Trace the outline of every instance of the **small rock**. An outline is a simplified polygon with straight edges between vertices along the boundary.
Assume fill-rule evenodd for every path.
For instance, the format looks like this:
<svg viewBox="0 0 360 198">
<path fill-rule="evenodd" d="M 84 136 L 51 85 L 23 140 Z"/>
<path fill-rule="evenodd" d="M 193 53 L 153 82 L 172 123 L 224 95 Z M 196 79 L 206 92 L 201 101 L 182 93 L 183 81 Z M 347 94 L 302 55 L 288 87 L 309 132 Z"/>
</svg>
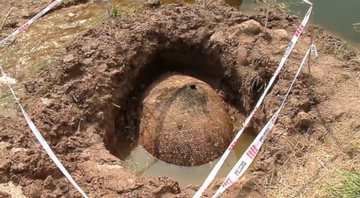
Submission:
<svg viewBox="0 0 360 198">
<path fill-rule="evenodd" d="M 104 112 L 101 111 L 97 113 L 96 116 L 97 118 L 101 120 L 104 119 Z"/>
<path fill-rule="evenodd" d="M 295 125 L 298 128 L 304 129 L 305 130 L 309 128 L 312 124 L 313 122 L 312 118 L 309 114 L 304 112 L 300 112 L 300 114 L 299 112 L 296 118 Z"/>
<path fill-rule="evenodd" d="M 214 33 L 212 35 L 209 40 L 212 42 L 222 44 L 226 44 L 226 37 L 224 35 L 225 33 L 221 30 L 219 30 Z"/>
<path fill-rule="evenodd" d="M 83 64 L 88 65 L 89 65 L 93 62 L 93 58 L 88 58 L 83 60 Z"/>
<path fill-rule="evenodd" d="M 248 61 L 247 60 L 248 53 L 246 48 L 242 46 L 240 46 L 237 51 L 237 60 L 239 63 L 240 64 L 245 66 L 248 65 Z"/>
<path fill-rule="evenodd" d="M 274 157 L 270 157 L 264 160 L 263 161 L 264 163 L 269 164 L 275 161 Z"/>
<path fill-rule="evenodd" d="M 64 56 L 63 61 L 65 63 L 67 63 L 73 61 L 75 58 L 73 54 L 68 54 Z"/>
<path fill-rule="evenodd" d="M 67 16 L 69 16 L 71 18 L 75 17 L 76 15 L 77 17 L 77 14 L 72 12 L 68 13 Z"/>
<path fill-rule="evenodd" d="M 351 127 L 356 130 L 360 129 L 360 120 L 354 119 L 351 123 Z"/>
<path fill-rule="evenodd" d="M 334 119 L 338 121 L 342 121 L 347 118 L 347 113 L 343 111 L 345 110 L 342 109 L 340 109 L 334 112 Z"/>
<path fill-rule="evenodd" d="M 46 98 L 41 98 L 41 102 L 46 106 L 49 107 L 52 103 L 53 105 L 53 100 Z"/>
<path fill-rule="evenodd" d="M 288 129 L 292 130 L 294 127 L 294 125 L 290 117 L 289 116 L 285 116 L 280 119 L 280 120 L 283 125 Z"/>
<path fill-rule="evenodd" d="M 282 29 L 276 29 L 278 30 L 273 30 L 272 33 L 273 38 L 277 39 L 278 40 L 284 40 L 288 38 L 288 34 L 286 30 Z"/>
<path fill-rule="evenodd" d="M 342 79 L 346 81 L 347 80 L 351 79 L 350 75 L 348 74 L 341 74 Z"/>
<path fill-rule="evenodd" d="M 41 186 L 41 185 L 32 184 L 28 186 L 26 186 L 25 192 L 26 190 L 29 195 L 29 197 L 41 197 L 42 193 L 43 195 L 43 190 Z"/>
<path fill-rule="evenodd" d="M 107 64 L 104 63 L 104 64 L 99 65 L 97 69 L 99 73 L 100 72 L 105 72 L 108 68 Z"/>
<path fill-rule="evenodd" d="M 0 163 L 0 173 L 3 172 L 7 171 L 8 169 L 8 167 L 9 169 L 11 165 L 11 161 L 10 161 L 6 159 L 4 161 L 3 159 Z"/>
<path fill-rule="evenodd" d="M 298 106 L 298 107 L 305 112 L 309 112 L 311 108 L 311 103 L 309 99 L 307 98 L 308 99 L 300 100 Z"/>
<path fill-rule="evenodd" d="M 145 1 L 145 6 L 148 7 L 152 8 L 156 8 L 160 6 L 161 6 L 161 4 L 160 0 L 149 0 Z"/>
<path fill-rule="evenodd" d="M 273 40 L 273 36 L 268 32 L 267 31 L 263 33 L 262 36 L 263 39 L 269 42 Z"/>
<path fill-rule="evenodd" d="M 260 23 L 256 21 L 251 19 L 242 23 L 228 28 L 219 35 L 220 39 L 222 37 L 227 37 L 227 41 L 228 40 L 232 41 L 240 39 L 245 43 L 244 40 L 245 39 L 244 35 L 245 35 L 253 39 L 255 39 L 255 37 L 254 36 L 259 34 L 260 33 L 262 28 Z"/>
<path fill-rule="evenodd" d="M 276 145 L 283 146 L 287 144 L 287 140 L 282 136 L 280 136 L 276 143 L 278 144 Z"/>
<path fill-rule="evenodd" d="M 53 178 L 50 176 L 48 176 L 44 181 L 43 186 L 44 184 L 44 188 L 50 190 L 54 190 L 56 187 L 54 184 Z"/>
<path fill-rule="evenodd" d="M 11 198 L 11 195 L 5 192 L 0 191 L 0 197 L 3 198 Z"/>
<path fill-rule="evenodd" d="M 21 172 L 25 170 L 26 166 L 24 163 L 20 162 L 21 163 L 16 163 L 11 166 L 12 171 L 16 172 L 17 173 Z"/>
<path fill-rule="evenodd" d="M 246 33 L 256 35 L 260 33 L 262 27 L 260 23 L 254 20 L 248 20 L 248 21 L 241 23 L 240 26 L 241 30 Z"/>
</svg>

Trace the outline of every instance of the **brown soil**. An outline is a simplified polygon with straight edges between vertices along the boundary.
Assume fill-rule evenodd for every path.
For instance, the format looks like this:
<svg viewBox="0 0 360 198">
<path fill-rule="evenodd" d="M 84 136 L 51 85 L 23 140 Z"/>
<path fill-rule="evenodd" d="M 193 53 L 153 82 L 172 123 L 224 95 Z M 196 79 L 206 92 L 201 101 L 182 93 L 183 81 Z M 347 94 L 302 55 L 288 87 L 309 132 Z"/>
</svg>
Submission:
<svg viewBox="0 0 360 198">
<path fill-rule="evenodd" d="M 122 167 L 124 162 L 112 154 L 120 140 L 126 138 L 136 140 L 137 120 L 129 119 L 137 116 L 132 105 L 139 101 L 136 97 L 161 75 L 167 72 L 176 72 L 196 77 L 212 85 L 226 103 L 233 119 L 237 120 L 248 114 L 274 71 L 286 47 L 291 35 L 298 23 L 296 17 L 286 16 L 279 12 L 270 12 L 269 22 L 271 29 L 263 30 L 265 15 L 247 16 L 230 7 L 217 4 L 209 4 L 205 10 L 202 5 L 161 5 L 150 4 L 133 17 L 121 20 L 110 20 L 97 29 L 89 30 L 67 47 L 62 59 L 25 86 L 27 93 L 22 101 L 32 118 L 55 152 L 79 184 L 92 197 L 189 197 L 197 190 L 196 186 L 180 187 L 176 181 L 163 177 L 142 179 Z M 339 58 L 325 51 L 334 40 L 317 28 L 318 35 L 315 40 L 323 56 L 313 61 L 311 74 L 300 78 L 286 107 L 260 154 L 251 172 L 225 194 L 229 197 L 259 197 L 263 196 L 288 197 L 322 195 L 320 184 L 330 180 L 323 180 L 331 176 L 326 174 L 335 167 L 351 168 L 344 161 L 351 162 L 353 169 L 358 169 L 359 149 L 346 150 L 349 136 L 358 141 L 360 110 L 358 106 L 359 98 L 359 67 L 353 58 L 355 54 L 346 52 Z M 15 184 L 17 190 L 20 185 L 26 197 L 80 197 L 48 157 L 31 133 L 20 114 L 17 118 L 0 117 L 0 179 L 0 192 L 0 196 L 8 196 L 7 187 Z M 290 57 L 287 68 L 267 97 L 263 107 L 256 116 L 250 130 L 255 132 L 277 108 L 310 41 L 309 32 L 306 33 Z M 208 191 L 207 196 L 219 186 L 222 179 L 218 179 Z M 330 42 L 319 42 L 322 38 Z"/>
</svg>

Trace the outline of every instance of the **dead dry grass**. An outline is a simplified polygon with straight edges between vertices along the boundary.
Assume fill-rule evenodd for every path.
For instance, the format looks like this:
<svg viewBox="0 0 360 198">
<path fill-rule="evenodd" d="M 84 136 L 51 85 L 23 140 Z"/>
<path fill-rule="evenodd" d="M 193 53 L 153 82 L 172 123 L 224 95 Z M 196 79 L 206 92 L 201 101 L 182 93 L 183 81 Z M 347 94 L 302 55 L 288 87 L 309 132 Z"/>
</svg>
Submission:
<svg viewBox="0 0 360 198">
<path fill-rule="evenodd" d="M 342 60 L 329 59 L 325 56 L 313 64 L 312 75 L 316 80 L 314 83 L 314 90 L 317 94 L 322 95 L 326 94 L 326 100 L 321 102 L 309 112 L 314 120 L 314 124 L 311 130 L 302 134 L 297 133 L 287 136 L 290 143 L 279 149 L 291 150 L 288 161 L 282 166 L 277 169 L 276 176 L 269 175 L 265 187 L 266 194 L 270 197 L 333 197 L 331 189 L 335 186 L 340 186 L 344 180 L 343 173 L 345 171 L 360 172 L 360 109 L 359 105 L 360 97 L 360 85 L 359 80 L 355 73 L 348 69 L 346 62 Z"/>
</svg>

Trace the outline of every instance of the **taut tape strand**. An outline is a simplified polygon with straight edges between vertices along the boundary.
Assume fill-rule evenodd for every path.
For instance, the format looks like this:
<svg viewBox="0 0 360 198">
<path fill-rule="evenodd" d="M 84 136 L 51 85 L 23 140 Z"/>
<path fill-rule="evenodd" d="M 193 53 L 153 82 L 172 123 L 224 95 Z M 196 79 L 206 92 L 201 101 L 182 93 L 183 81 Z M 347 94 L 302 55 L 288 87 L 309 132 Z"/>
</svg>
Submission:
<svg viewBox="0 0 360 198">
<path fill-rule="evenodd" d="M 16 96 L 15 92 L 11 86 L 11 84 L 17 82 L 11 78 L 7 77 L 3 69 L 0 64 L 0 71 L 2 75 L 0 83 L 5 83 L 9 88 L 25 119 L 28 125 L 32 132 L 40 143 L 49 156 L 64 175 L 76 189 L 83 197 L 88 198 L 87 195 L 75 181 L 70 174 L 62 164 L 50 147 L 27 113 L 24 109 L 19 100 Z M 61 3 L 62 0 L 55 0 L 49 5 L 44 9 L 28 21 L 22 25 L 16 30 L 11 34 L 4 39 L 0 41 L 0 46 L 14 37 L 18 34 L 24 31 L 34 22 L 53 8 Z"/>
<path fill-rule="evenodd" d="M 6 84 L 9 88 L 12 94 L 22 113 L 29 127 L 46 152 L 60 170 L 70 182 L 81 194 L 83 197 L 88 198 L 88 197 L 84 191 L 78 185 L 60 161 L 56 156 L 46 141 L 29 116 L 22 106 L 19 100 L 16 96 L 15 91 L 14 91 L 9 83 Z M 4 77 L 4 72 L 3 75 Z"/>
<path fill-rule="evenodd" d="M 239 138 L 252 119 L 254 115 L 258 109 L 261 105 L 265 98 L 265 97 L 276 79 L 293 49 L 305 27 L 309 21 L 312 10 L 312 5 L 308 10 L 302 22 L 298 27 L 289 44 L 281 60 L 274 74 L 270 80 L 266 88 L 258 101 L 256 105 L 250 114 L 246 119 L 242 127 L 238 132 L 230 144 L 212 170 L 202 185 L 192 198 L 200 198 L 203 193 L 212 182 L 228 156 L 237 142 Z"/>
<path fill-rule="evenodd" d="M 304 2 L 312 6 L 314 4 L 312 3 L 308 0 L 303 0 Z"/>
<path fill-rule="evenodd" d="M 33 23 L 38 19 L 44 15 L 48 12 L 53 8 L 60 4 L 62 0 L 55 0 L 45 8 L 36 15 L 29 20 L 25 23 L 23 24 L 11 34 L 7 36 L 7 37 L 0 41 L 0 46 L 10 40 L 18 34 L 24 31 Z"/>
<path fill-rule="evenodd" d="M 267 136 L 274 126 L 277 120 L 280 113 L 283 108 L 288 97 L 302 69 L 304 64 L 310 53 L 310 52 L 316 56 L 317 56 L 315 45 L 310 45 L 310 46 L 302 60 L 302 61 L 292 82 L 278 110 L 274 114 L 264 127 L 257 136 L 229 173 L 222 184 L 216 192 L 213 197 L 214 198 L 218 197 L 228 188 L 240 178 L 246 171 L 254 160 L 257 154 L 265 140 Z"/>
<path fill-rule="evenodd" d="M 16 82 L 16 80 L 12 78 L 5 76 L 6 77 L 2 76 L 4 77 L 0 77 L 0 84 L 15 84 Z"/>
</svg>

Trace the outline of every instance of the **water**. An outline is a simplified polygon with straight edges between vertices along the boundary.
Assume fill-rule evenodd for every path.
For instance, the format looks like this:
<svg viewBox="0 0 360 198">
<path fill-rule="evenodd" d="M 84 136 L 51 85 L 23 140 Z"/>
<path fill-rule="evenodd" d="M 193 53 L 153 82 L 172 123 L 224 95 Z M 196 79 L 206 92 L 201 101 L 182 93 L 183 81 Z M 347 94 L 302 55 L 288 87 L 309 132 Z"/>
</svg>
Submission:
<svg viewBox="0 0 360 198">
<path fill-rule="evenodd" d="M 333 33 L 341 37 L 354 47 L 360 48 L 360 26 L 354 26 L 353 23 L 360 23 L 360 0 L 311 0 L 314 4 L 313 14 L 311 20 L 312 24 L 316 24 Z M 278 2 L 283 2 L 286 7 L 286 11 L 293 14 L 303 17 L 309 7 L 308 5 L 302 2 L 302 0 L 278 0 Z M 256 7 L 254 0 L 245 0 L 241 10 L 248 11 Z"/>
<path fill-rule="evenodd" d="M 105 10 L 103 5 L 95 4 L 79 6 L 79 11 L 71 8 L 65 8 L 60 11 L 56 11 L 50 14 L 36 22 L 25 32 L 20 34 L 16 37 L 16 41 L 7 47 L 0 47 L 0 63 L 9 77 L 15 78 L 19 82 L 12 87 L 17 91 L 18 97 L 22 95 L 24 91 L 22 82 L 27 79 L 31 78 L 35 78 L 37 74 L 46 69 L 59 58 L 61 54 L 64 50 L 64 46 L 72 41 L 77 36 L 90 28 L 98 26 L 105 18 Z M 16 111 L 17 109 L 12 97 L 9 93 L 7 87 L 0 85 L 0 114 L 6 116 L 17 116 Z"/>
<path fill-rule="evenodd" d="M 179 166 L 167 163 L 157 159 L 150 154 L 144 149 L 140 145 L 134 149 L 130 151 L 125 148 L 119 148 L 120 152 L 118 155 L 121 156 L 128 155 L 124 160 L 124 166 L 130 170 L 134 171 L 139 177 L 166 176 L 175 180 L 178 181 L 181 186 L 186 186 L 190 184 L 194 184 L 201 185 L 202 183 L 215 165 L 217 160 L 199 166 L 187 167 L 183 166 Z M 231 153 L 228 158 L 219 172 L 217 176 L 218 178 L 225 177 L 250 144 L 255 137 L 253 134 L 248 133 L 244 133 L 239 140 L 235 147 L 234 152 Z"/>
</svg>

